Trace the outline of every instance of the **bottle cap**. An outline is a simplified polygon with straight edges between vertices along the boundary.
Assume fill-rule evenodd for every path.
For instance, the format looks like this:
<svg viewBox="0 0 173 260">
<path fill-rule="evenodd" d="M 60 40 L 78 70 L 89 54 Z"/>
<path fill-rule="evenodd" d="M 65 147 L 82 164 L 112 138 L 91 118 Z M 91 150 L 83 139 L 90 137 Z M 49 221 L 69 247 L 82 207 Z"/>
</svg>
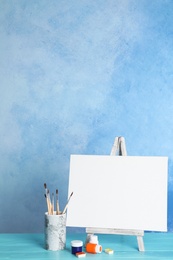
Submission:
<svg viewBox="0 0 173 260">
<path fill-rule="evenodd" d="M 83 246 L 83 241 L 79 240 L 75 240 L 71 241 L 71 246 L 74 247 L 79 247 Z"/>
<path fill-rule="evenodd" d="M 90 238 L 89 242 L 94 244 L 98 244 L 98 236 L 96 235 L 91 235 Z"/>
<path fill-rule="evenodd" d="M 100 245 L 96 245 L 96 253 L 101 253 L 102 251 L 102 246 Z"/>
</svg>

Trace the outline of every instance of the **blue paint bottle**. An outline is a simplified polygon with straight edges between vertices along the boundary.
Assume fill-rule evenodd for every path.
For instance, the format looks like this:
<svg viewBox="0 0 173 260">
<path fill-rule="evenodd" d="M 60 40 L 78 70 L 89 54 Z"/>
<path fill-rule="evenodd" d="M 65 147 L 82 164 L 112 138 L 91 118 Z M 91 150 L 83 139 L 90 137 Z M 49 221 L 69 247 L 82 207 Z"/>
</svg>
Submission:
<svg viewBox="0 0 173 260">
<path fill-rule="evenodd" d="M 82 252 L 82 250 L 83 242 L 79 240 L 75 240 L 71 241 L 71 253 L 74 254 L 79 253 L 77 252 Z"/>
</svg>

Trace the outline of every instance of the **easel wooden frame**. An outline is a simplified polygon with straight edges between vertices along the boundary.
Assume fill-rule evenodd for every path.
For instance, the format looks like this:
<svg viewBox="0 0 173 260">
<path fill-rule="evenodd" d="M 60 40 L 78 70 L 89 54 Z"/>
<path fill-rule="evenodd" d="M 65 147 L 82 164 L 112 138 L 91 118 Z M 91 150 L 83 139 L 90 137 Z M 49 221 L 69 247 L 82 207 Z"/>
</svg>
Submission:
<svg viewBox="0 0 173 260">
<path fill-rule="evenodd" d="M 87 232 L 88 236 L 95 233 L 99 234 L 108 234 L 127 235 L 132 235 L 137 237 L 137 240 L 139 251 L 143 252 L 145 251 L 143 238 L 144 234 L 144 232 L 143 230 L 119 229 L 101 228 L 93 228 L 87 227 L 86 230 L 86 234 Z M 116 137 L 110 154 L 112 156 L 116 156 L 117 154 L 121 156 L 127 156 L 126 146 L 124 137 Z"/>
</svg>

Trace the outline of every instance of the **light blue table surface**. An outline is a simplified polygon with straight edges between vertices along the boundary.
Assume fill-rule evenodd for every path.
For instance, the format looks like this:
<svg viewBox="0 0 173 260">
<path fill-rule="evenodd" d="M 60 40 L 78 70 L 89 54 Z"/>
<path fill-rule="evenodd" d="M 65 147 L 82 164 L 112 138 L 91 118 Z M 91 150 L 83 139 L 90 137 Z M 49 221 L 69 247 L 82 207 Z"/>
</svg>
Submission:
<svg viewBox="0 0 173 260">
<path fill-rule="evenodd" d="M 103 248 L 102 254 L 87 254 L 84 259 L 151 259 L 149 260 L 158 259 L 173 259 L 173 233 L 145 233 L 144 238 L 145 252 L 139 252 L 138 249 L 136 238 L 135 236 L 113 235 L 106 235 L 98 234 L 98 239 Z M 70 242 L 73 240 L 82 240 L 84 243 L 86 238 L 86 233 L 77 234 L 73 233 L 68 233 L 66 241 L 66 249 L 61 251 L 54 252 L 45 250 L 44 245 L 44 234 L 0 234 L 0 259 L 24 259 L 39 259 L 37 260 L 46 259 L 52 260 L 55 259 L 64 259 L 68 260 L 73 259 L 78 259 L 77 257 L 71 254 L 71 247 Z M 114 250 L 114 255 L 109 255 L 104 252 L 104 249 L 109 247 Z"/>
</svg>

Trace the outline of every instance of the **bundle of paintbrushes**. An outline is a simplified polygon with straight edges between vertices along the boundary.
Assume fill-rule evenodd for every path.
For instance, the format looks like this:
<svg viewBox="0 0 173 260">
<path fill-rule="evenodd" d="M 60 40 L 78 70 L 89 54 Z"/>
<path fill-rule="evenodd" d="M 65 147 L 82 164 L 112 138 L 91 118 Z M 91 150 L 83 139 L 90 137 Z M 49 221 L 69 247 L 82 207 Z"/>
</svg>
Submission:
<svg viewBox="0 0 173 260">
<path fill-rule="evenodd" d="M 56 191 L 56 199 L 55 201 L 54 194 L 55 193 L 52 193 L 52 197 L 50 197 L 50 193 L 48 188 L 47 190 L 47 186 L 45 182 L 44 184 L 45 194 L 44 194 L 46 199 L 48 214 L 51 215 L 56 215 L 65 214 L 68 206 L 68 204 L 72 195 L 73 195 L 73 191 L 71 194 L 63 211 L 61 212 L 59 207 L 58 190 L 57 188 Z"/>
</svg>

